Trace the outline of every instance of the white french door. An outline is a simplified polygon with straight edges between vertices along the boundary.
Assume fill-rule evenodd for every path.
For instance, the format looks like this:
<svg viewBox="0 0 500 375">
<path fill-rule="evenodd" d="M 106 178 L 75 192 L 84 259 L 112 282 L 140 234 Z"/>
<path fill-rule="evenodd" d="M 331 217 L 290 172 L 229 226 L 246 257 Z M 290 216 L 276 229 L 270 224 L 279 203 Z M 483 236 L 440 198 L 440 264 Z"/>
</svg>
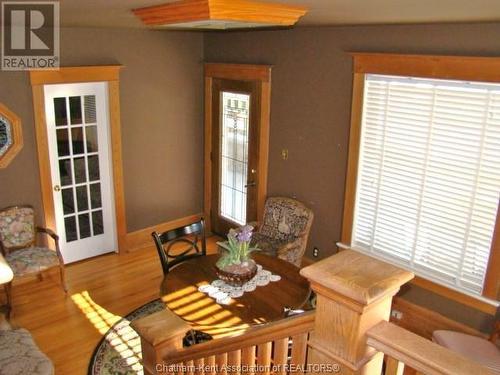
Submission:
<svg viewBox="0 0 500 375">
<path fill-rule="evenodd" d="M 44 85 L 46 122 L 47 127 L 56 224 L 64 263 L 69 263 L 117 250 L 117 242 L 112 171 L 108 95 L 108 88 L 106 82 Z"/>
</svg>

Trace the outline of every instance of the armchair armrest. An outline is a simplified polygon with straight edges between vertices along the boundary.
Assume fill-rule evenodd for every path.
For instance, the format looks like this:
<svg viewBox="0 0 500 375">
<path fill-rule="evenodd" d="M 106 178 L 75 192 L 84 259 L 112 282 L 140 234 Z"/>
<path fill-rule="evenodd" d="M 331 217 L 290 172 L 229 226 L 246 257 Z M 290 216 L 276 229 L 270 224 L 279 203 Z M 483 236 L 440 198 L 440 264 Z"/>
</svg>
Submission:
<svg viewBox="0 0 500 375">
<path fill-rule="evenodd" d="M 295 237 L 298 239 L 304 239 L 308 237 L 310 233 L 310 228 L 305 228 Z"/>
<path fill-rule="evenodd" d="M 36 232 L 46 234 L 50 236 L 54 241 L 55 245 L 55 250 L 60 261 L 63 263 L 63 260 L 59 245 L 59 236 L 52 230 L 51 229 L 37 226 L 36 228 Z"/>
<path fill-rule="evenodd" d="M 293 249 L 302 245 L 303 239 L 302 237 L 296 237 L 296 238 L 284 244 L 277 250 L 277 256 L 285 254 L 290 250 Z"/>
<path fill-rule="evenodd" d="M 253 227 L 255 231 L 258 231 L 259 227 L 259 222 L 257 221 L 251 221 L 253 222 L 249 222 L 245 225 L 249 225 Z"/>
<path fill-rule="evenodd" d="M 305 251 L 305 247 L 306 243 L 304 237 L 296 237 L 289 242 L 284 244 L 278 249 L 277 254 L 278 257 L 291 263 L 300 268 L 302 263 L 302 258 Z"/>
<path fill-rule="evenodd" d="M 54 241 L 58 242 L 59 238 L 59 236 L 52 230 L 51 229 L 37 226 L 35 230 L 39 233 L 43 233 L 48 235 L 54 239 Z"/>
</svg>

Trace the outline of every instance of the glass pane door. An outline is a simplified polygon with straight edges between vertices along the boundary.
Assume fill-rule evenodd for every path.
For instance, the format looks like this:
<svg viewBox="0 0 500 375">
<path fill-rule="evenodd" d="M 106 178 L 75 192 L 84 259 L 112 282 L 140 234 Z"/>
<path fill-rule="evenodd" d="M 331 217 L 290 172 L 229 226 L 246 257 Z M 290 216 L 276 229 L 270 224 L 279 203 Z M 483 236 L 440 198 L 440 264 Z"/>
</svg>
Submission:
<svg viewBox="0 0 500 375">
<path fill-rule="evenodd" d="M 247 192 L 248 156 L 249 122 L 250 94 L 241 94 L 223 91 L 222 96 L 221 153 L 220 197 L 220 215 L 229 220 L 241 225 L 246 223 Z"/>
<path fill-rule="evenodd" d="M 66 242 L 69 242 L 102 234 L 104 230 L 103 225 L 102 202 L 98 151 L 96 113 L 96 102 L 95 95 L 86 95 L 83 96 L 57 97 L 53 99 L 56 126 L 57 148 L 57 157 L 61 188 Z"/>
<path fill-rule="evenodd" d="M 60 237 L 60 246 L 65 263 L 71 262 L 116 250 L 116 229 L 114 208 L 112 168 L 110 154 L 110 134 L 106 83 L 80 83 L 76 84 L 48 85 L 44 87 L 49 150 L 57 231 Z"/>
</svg>

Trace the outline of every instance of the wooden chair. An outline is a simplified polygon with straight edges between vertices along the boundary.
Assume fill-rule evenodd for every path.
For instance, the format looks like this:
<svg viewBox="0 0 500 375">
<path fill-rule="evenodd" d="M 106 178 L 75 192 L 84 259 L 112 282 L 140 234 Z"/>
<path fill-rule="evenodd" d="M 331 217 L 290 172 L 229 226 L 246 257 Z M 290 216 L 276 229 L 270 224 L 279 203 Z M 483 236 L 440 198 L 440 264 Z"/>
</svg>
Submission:
<svg viewBox="0 0 500 375">
<path fill-rule="evenodd" d="M 263 220 L 252 237 L 252 244 L 258 246 L 263 252 L 272 256 L 276 256 L 300 267 L 304 253 L 306 249 L 307 242 L 314 215 L 312 211 L 302 203 L 294 199 L 283 197 L 271 197 L 266 200 L 264 211 Z M 256 223 L 248 223 L 253 226 Z"/>
<path fill-rule="evenodd" d="M 174 229 L 163 232 L 164 233 L 153 232 L 152 236 L 156 246 L 164 275 L 168 274 L 169 271 L 178 264 L 189 259 L 206 255 L 206 243 L 204 219 L 201 219 L 194 223 Z M 198 244 L 199 240 L 201 243 L 201 250 Z M 179 246 L 184 244 L 184 247 Z"/>
<path fill-rule="evenodd" d="M 0 250 L 14 273 L 14 280 L 20 277 L 37 275 L 40 280 L 42 277 L 42 272 L 55 267 L 59 267 L 62 287 L 66 293 L 67 289 L 65 278 L 64 265 L 58 242 L 59 238 L 53 231 L 47 228 L 35 227 L 34 218 L 34 209 L 30 205 L 8 207 L 0 210 Z M 55 244 L 55 250 L 42 246 L 36 246 L 36 234 L 40 233 L 50 236 L 53 240 Z M 12 282 L 5 284 L 5 288 L 9 309 L 12 308 L 12 294 L 11 292 Z"/>
</svg>

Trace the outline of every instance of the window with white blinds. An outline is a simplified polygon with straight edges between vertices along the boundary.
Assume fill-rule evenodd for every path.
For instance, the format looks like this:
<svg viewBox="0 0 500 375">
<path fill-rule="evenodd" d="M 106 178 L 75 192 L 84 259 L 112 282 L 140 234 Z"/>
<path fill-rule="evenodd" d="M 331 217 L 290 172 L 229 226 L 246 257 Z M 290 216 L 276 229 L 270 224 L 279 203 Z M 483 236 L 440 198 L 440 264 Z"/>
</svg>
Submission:
<svg viewBox="0 0 500 375">
<path fill-rule="evenodd" d="M 479 295 L 482 291 L 495 223 L 500 191 L 500 85 L 496 84 L 375 75 L 365 75 L 360 153 L 352 244 L 356 249 L 397 264 L 412 270 L 418 275 L 458 290 Z"/>
</svg>

